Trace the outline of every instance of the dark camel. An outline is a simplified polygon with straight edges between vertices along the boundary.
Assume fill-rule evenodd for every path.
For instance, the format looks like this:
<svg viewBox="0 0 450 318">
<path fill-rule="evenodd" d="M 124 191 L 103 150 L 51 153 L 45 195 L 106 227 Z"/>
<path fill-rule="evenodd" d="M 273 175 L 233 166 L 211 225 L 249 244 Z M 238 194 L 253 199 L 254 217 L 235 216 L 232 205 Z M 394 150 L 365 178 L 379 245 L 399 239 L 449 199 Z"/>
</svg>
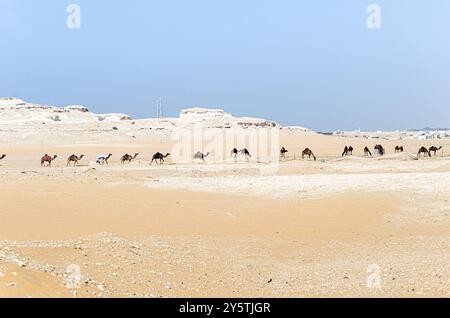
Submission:
<svg viewBox="0 0 450 318">
<path fill-rule="evenodd" d="M 283 146 L 280 152 L 281 158 L 285 158 L 285 154 L 288 153 L 288 150 L 284 147 Z"/>
<path fill-rule="evenodd" d="M 348 147 L 346 145 L 342 154 L 342 157 L 352 155 L 354 148 L 352 146 Z"/>
<path fill-rule="evenodd" d="M 431 152 L 433 152 L 433 155 L 436 156 L 436 152 L 442 149 L 442 146 L 441 146 L 438 148 L 434 146 L 432 146 L 431 148 L 430 146 L 429 152 L 431 157 Z"/>
<path fill-rule="evenodd" d="M 102 155 L 98 157 L 96 162 L 101 165 L 103 165 L 105 162 L 108 166 L 109 165 L 108 161 L 112 156 L 112 154 L 107 155 L 109 156 L 103 155 Z"/>
<path fill-rule="evenodd" d="M 365 156 L 372 156 L 372 154 L 367 146 L 366 148 L 365 146 L 364 151 Z"/>
<path fill-rule="evenodd" d="M 45 154 L 41 159 L 41 166 L 44 166 L 46 162 L 47 164 L 48 162 L 48 166 L 50 167 L 53 160 L 55 160 L 57 157 L 57 155 L 54 155 L 54 157 L 48 156 L 50 155 Z"/>
<path fill-rule="evenodd" d="M 235 158 L 237 158 L 239 152 L 237 148 L 233 148 L 231 152 L 231 156 Z"/>
<path fill-rule="evenodd" d="M 404 147 L 402 146 L 396 146 L 395 149 L 395 153 L 399 153 L 399 152 L 403 153 L 404 151 Z"/>
<path fill-rule="evenodd" d="M 245 156 L 246 158 L 250 158 L 252 157 L 249 151 L 247 151 L 249 150 L 245 148 L 241 150 L 240 151 L 241 155 Z"/>
<path fill-rule="evenodd" d="M 381 145 L 376 145 L 374 148 L 380 156 L 383 156 L 385 154 L 385 150 L 383 146 Z"/>
<path fill-rule="evenodd" d="M 84 157 L 84 155 L 80 155 L 79 157 L 73 154 L 73 155 L 70 156 L 67 161 L 67 165 L 65 166 L 71 166 L 69 165 L 73 162 L 75 167 L 76 166 L 79 165 L 79 161 Z"/>
<path fill-rule="evenodd" d="M 171 155 L 172 154 L 168 153 L 166 155 L 162 155 L 164 154 L 158 152 L 158 153 L 155 154 L 152 159 L 151 164 L 152 165 L 155 160 L 156 164 L 158 164 L 158 160 L 159 160 L 159 164 L 163 164 L 164 163 L 164 159 Z"/>
<path fill-rule="evenodd" d="M 209 151 L 206 155 L 199 151 L 199 152 L 196 153 L 193 158 L 199 160 L 205 161 L 205 157 L 206 158 L 210 155 Z"/>
<path fill-rule="evenodd" d="M 136 155 L 132 156 L 128 154 L 125 154 L 121 159 L 121 163 L 124 164 L 126 162 L 130 163 L 135 159 L 136 159 L 139 154 L 140 153 L 136 153 L 134 154 Z"/>
<path fill-rule="evenodd" d="M 420 155 L 423 154 L 424 154 L 425 157 L 431 157 L 431 154 L 429 150 L 425 147 L 421 147 L 418 152 L 417 157 L 420 158 Z"/>
<path fill-rule="evenodd" d="M 3 160 L 6 156 L 6 154 L 5 154 L 1 156 L 0 159 L 1 160 Z"/>
<path fill-rule="evenodd" d="M 313 157 L 315 162 L 317 159 L 313 153 L 309 148 L 306 148 L 302 153 L 302 158 L 304 159 L 305 156 L 308 156 L 309 158 Z"/>
</svg>

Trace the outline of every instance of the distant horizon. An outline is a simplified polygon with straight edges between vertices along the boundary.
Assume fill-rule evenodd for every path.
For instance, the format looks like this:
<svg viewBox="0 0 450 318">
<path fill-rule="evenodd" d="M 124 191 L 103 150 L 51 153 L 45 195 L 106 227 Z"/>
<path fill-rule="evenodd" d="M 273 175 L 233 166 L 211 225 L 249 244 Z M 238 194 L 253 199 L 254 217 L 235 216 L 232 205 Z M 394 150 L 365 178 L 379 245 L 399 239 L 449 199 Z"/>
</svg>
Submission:
<svg viewBox="0 0 450 318">
<path fill-rule="evenodd" d="M 227 113 L 229 113 L 235 117 L 250 117 L 274 121 L 280 125 L 285 128 L 292 127 L 296 127 L 296 126 L 310 129 L 317 133 L 330 133 L 339 131 L 348 132 L 356 132 L 354 131 L 368 132 L 387 131 L 385 132 L 406 131 L 412 132 L 416 131 L 440 131 L 444 130 L 446 131 L 450 130 L 450 128 L 422 126 L 424 128 L 411 127 L 403 129 L 392 129 L 382 130 L 378 129 L 370 130 L 364 130 L 359 128 L 355 129 L 338 129 L 330 131 L 320 130 L 316 130 L 310 127 L 307 127 L 300 124 L 285 125 L 281 122 L 276 121 L 271 118 L 261 117 L 250 114 L 239 116 L 229 111 L 225 108 L 219 107 L 191 106 L 186 107 L 181 107 L 178 114 L 164 116 L 163 118 L 179 118 L 180 112 L 183 110 L 193 108 L 216 109 L 220 109 Z M 56 105 L 47 103 L 43 103 L 31 101 L 24 98 L 19 97 L 15 96 L 0 96 L 0 100 L 5 99 L 12 98 L 21 100 L 28 103 L 48 106 L 59 107 L 63 108 L 70 106 L 81 106 L 86 107 L 89 111 L 99 115 L 109 113 L 107 112 L 98 113 L 91 109 L 90 105 L 85 105 L 77 103 L 71 103 L 63 105 Z M 156 119 L 156 116 L 142 117 L 134 117 L 125 112 L 119 111 L 115 113 L 122 113 L 126 115 L 130 115 L 133 120 Z"/>
<path fill-rule="evenodd" d="M 450 2 L 445 0 L 420 1 L 356 0 L 332 2 L 308 0 L 286 0 L 278 3 L 262 0 L 215 2 L 204 0 L 162 2 L 138 0 L 131 3 L 77 0 L 76 7 L 70 6 L 74 1 L 56 1 L 2 0 L 1 4 L 0 37 L 9 45 L 0 51 L 0 67 L 6 76 L 0 76 L 0 96 L 20 96 L 26 101 L 54 105 L 82 104 L 96 113 L 124 112 L 136 119 L 156 116 L 156 97 L 163 96 L 166 116 L 176 117 L 181 109 L 189 107 L 220 108 L 238 117 L 247 116 L 269 119 L 286 126 L 301 126 L 323 132 L 340 130 L 389 131 L 450 126 L 450 38 L 447 33 L 450 28 Z M 379 8 L 379 25 L 370 26 L 372 2 Z M 79 26 L 72 18 L 79 8 Z"/>
</svg>

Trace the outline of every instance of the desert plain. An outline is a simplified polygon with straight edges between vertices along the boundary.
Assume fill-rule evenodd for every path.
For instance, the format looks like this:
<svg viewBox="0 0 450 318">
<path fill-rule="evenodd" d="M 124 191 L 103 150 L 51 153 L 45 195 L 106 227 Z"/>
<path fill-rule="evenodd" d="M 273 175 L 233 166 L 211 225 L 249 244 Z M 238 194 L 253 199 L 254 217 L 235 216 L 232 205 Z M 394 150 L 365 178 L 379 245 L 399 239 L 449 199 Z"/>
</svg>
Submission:
<svg viewBox="0 0 450 318">
<path fill-rule="evenodd" d="M 194 160 L 178 163 L 169 156 L 163 165 L 150 164 L 153 154 L 172 152 L 175 143 L 160 129 L 148 130 L 156 124 L 152 121 L 121 120 L 117 122 L 28 124 L 4 121 L 0 130 L 0 152 L 7 155 L 0 163 L 0 297 L 340 297 L 450 297 L 450 140 L 403 140 L 391 138 L 373 140 L 351 136 L 322 135 L 309 131 L 280 128 L 279 143 L 289 151 L 272 173 L 264 173 L 267 164 L 254 158 L 230 157 L 222 162 Z M 384 156 L 365 157 L 363 151 L 365 145 L 372 149 L 379 142 L 387 149 Z M 443 146 L 434 157 L 416 159 L 420 147 Z M 73 154 L 85 154 L 78 167 L 66 166 L 68 157 Z M 51 167 L 41 166 L 40 159 L 45 154 L 58 155 Z M 108 165 L 96 164 L 97 155 L 113 154 Z M 307 147 L 313 150 L 318 160 L 302 158 L 301 151 Z M 122 164 L 119 158 L 126 153 L 139 155 L 133 162 Z M 355 148 L 352 156 L 340 157 L 346 144 Z M 404 153 L 393 152 L 396 145 L 404 145 Z"/>
</svg>

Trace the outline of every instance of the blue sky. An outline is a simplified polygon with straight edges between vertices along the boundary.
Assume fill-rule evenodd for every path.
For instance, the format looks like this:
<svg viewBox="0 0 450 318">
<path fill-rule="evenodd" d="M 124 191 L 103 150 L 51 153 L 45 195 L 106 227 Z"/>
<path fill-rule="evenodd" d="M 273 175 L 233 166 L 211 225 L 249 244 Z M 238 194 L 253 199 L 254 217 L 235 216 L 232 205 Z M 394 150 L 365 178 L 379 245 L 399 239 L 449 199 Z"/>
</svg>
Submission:
<svg viewBox="0 0 450 318">
<path fill-rule="evenodd" d="M 167 116 L 177 116 L 180 109 L 192 106 L 220 107 L 237 115 L 249 115 L 273 119 L 287 125 L 302 125 L 318 130 L 353 129 L 400 129 L 427 126 L 450 126 L 450 1 L 446 0 L 282 0 L 278 1 L 252 0 L 213 1 L 209 0 L 168 0 L 164 1 L 142 0 L 117 1 L 95 0 L 0 0 L 0 96 L 18 96 L 29 101 L 55 105 L 82 104 L 97 112 L 125 112 L 137 118 L 155 116 L 156 98 L 163 95 Z M 380 5 L 382 12 L 382 29 L 367 29 L 367 6 L 372 3 Z M 69 30 L 66 25 L 67 7 L 71 2 L 81 6 L 81 29 Z"/>
</svg>

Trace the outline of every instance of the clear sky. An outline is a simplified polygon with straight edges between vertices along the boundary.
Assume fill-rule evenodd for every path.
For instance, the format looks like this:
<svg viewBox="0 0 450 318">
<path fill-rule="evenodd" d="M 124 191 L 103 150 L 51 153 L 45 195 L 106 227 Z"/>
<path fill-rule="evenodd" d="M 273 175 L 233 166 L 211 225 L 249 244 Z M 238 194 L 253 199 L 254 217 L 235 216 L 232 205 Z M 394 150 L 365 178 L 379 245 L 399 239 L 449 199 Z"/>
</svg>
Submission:
<svg viewBox="0 0 450 318">
<path fill-rule="evenodd" d="M 429 126 L 450 126 L 450 0 L 269 0 L 161 0 L 108 1 L 104 0 L 0 0 L 0 96 L 17 96 L 29 101 L 55 105 L 82 104 L 97 112 L 125 112 L 137 118 L 156 116 L 156 97 L 164 96 L 166 115 L 177 116 L 180 109 L 193 106 L 219 107 L 238 115 L 248 115 L 272 119 L 287 125 L 300 125 L 323 131 L 339 129 L 399 129 Z M 382 29 L 369 29 L 365 23 L 369 15 L 366 10 L 371 2 L 381 6 Z M 81 29 L 67 29 L 67 5 L 75 3 L 81 7 Z"/>
</svg>

